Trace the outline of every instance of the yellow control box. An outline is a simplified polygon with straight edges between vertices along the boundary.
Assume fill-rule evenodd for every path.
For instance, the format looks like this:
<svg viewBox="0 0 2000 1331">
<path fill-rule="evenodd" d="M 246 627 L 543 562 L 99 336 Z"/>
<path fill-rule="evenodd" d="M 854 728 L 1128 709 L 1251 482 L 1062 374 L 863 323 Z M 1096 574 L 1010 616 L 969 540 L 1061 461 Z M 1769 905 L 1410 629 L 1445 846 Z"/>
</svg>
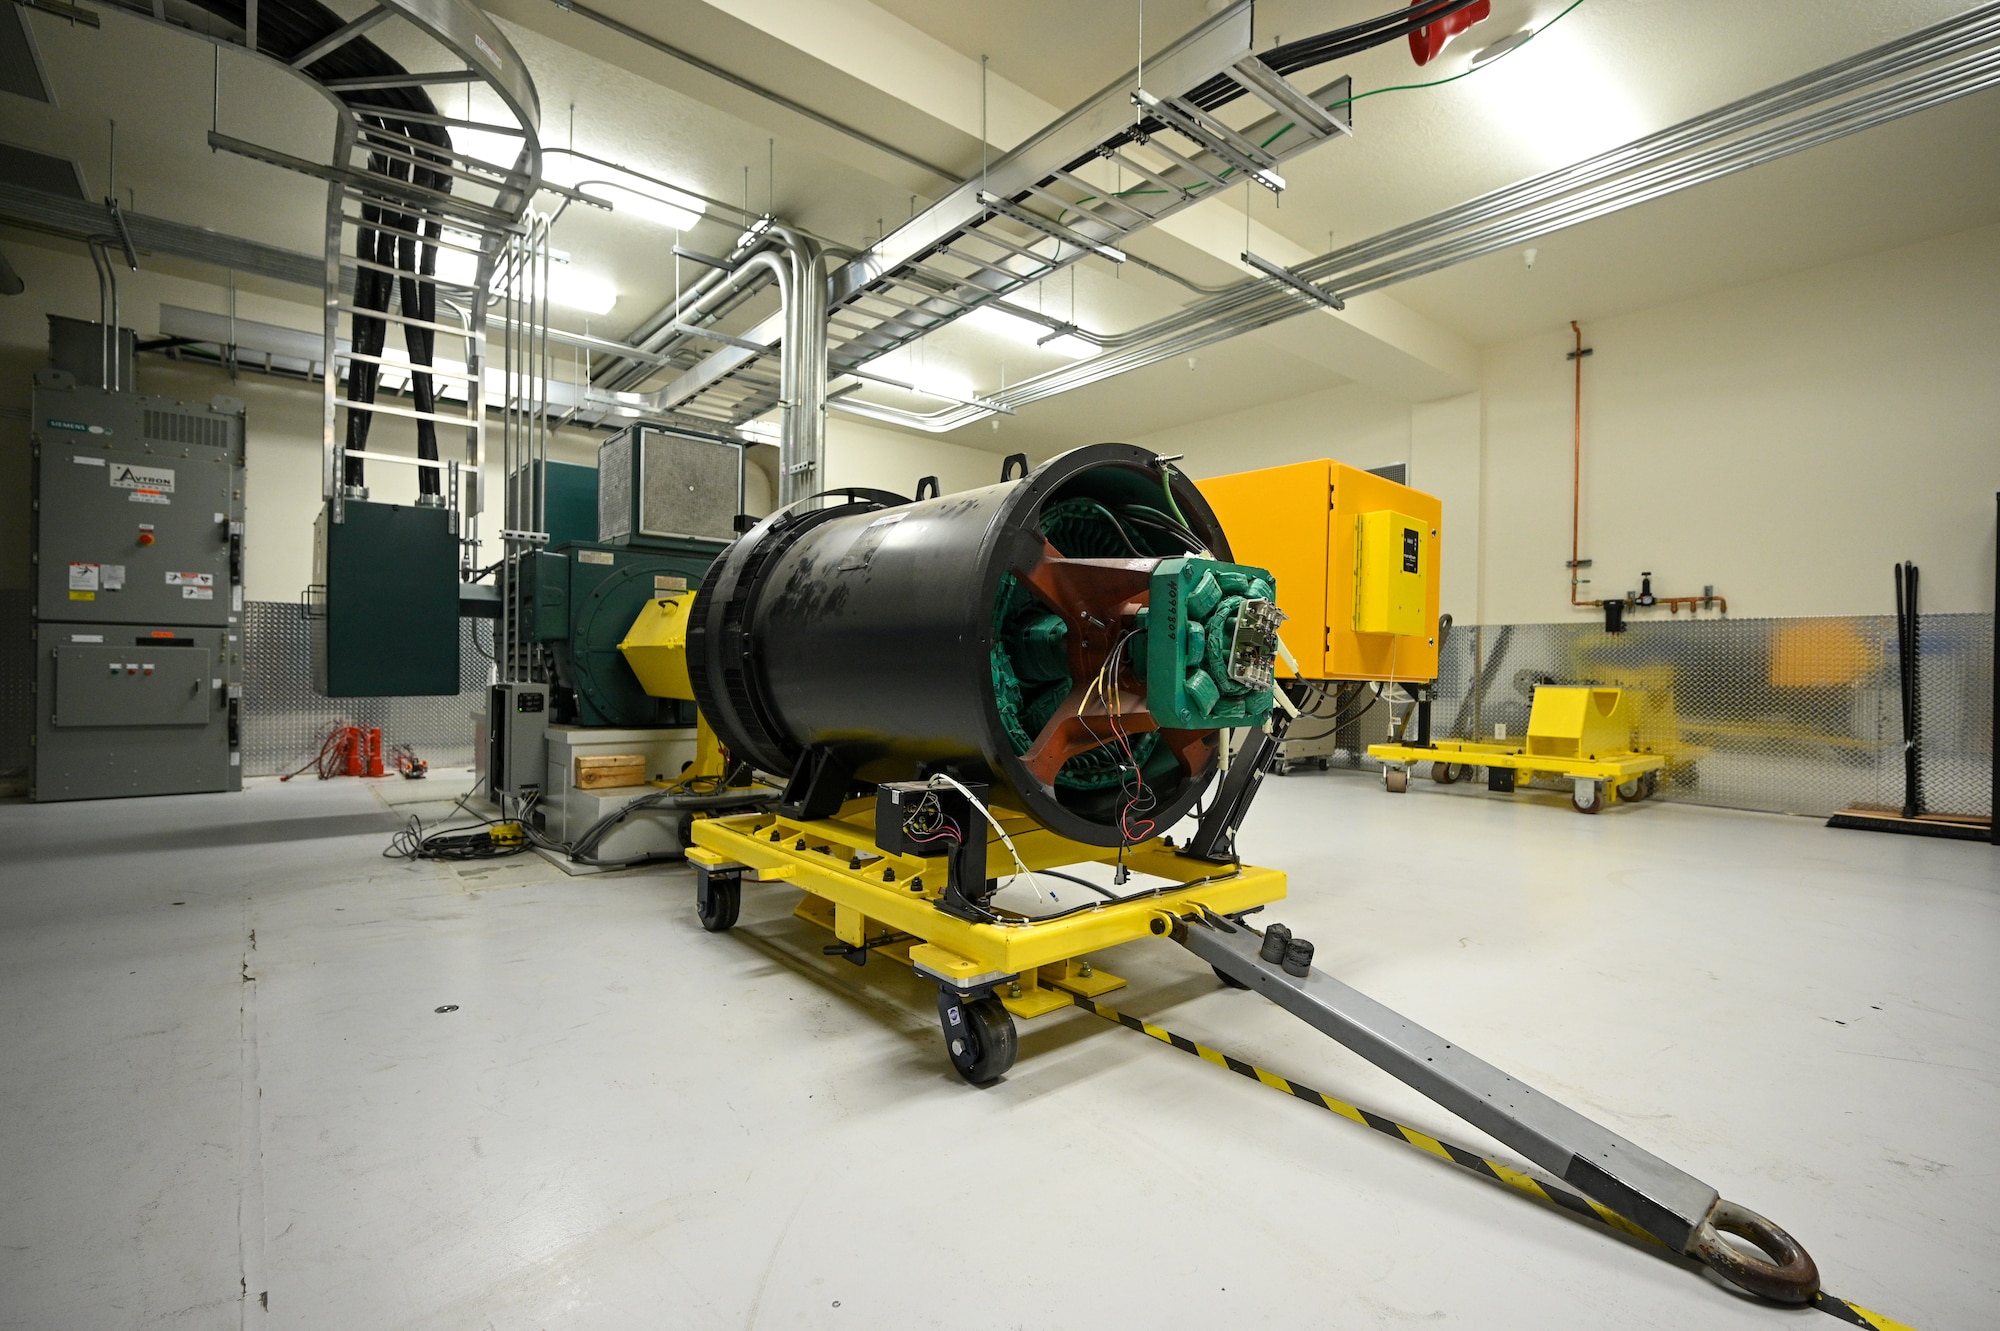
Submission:
<svg viewBox="0 0 2000 1331">
<path fill-rule="evenodd" d="M 1280 632 L 1308 679 L 1430 681 L 1437 678 L 1441 502 L 1433 495 L 1327 458 L 1201 480 L 1196 483 L 1221 522 L 1230 544 L 1230 559 L 1270 570 L 1276 576 L 1280 609 L 1289 617 Z M 1417 532 L 1412 569 L 1406 545 L 1410 531 Z"/>
<path fill-rule="evenodd" d="M 1416 635 L 1425 631 L 1427 550 L 1430 546 L 1430 524 L 1393 510 L 1378 510 L 1357 515 L 1353 608 L 1353 627 L 1358 633 Z"/>
</svg>

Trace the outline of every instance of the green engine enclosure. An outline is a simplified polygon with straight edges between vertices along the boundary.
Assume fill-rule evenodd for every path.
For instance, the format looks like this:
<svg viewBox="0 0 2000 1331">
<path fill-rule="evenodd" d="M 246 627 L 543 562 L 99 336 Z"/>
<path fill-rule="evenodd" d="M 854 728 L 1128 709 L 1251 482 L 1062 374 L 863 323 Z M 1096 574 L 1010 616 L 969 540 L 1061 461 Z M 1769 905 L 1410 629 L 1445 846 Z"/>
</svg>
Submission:
<svg viewBox="0 0 2000 1331">
<path fill-rule="evenodd" d="M 642 609 L 656 595 L 696 588 L 725 542 L 683 539 L 668 549 L 637 550 L 590 541 L 537 552 L 523 564 L 524 619 L 533 638 L 550 648 L 557 684 L 572 695 L 576 725 L 632 728 L 695 725 L 694 703 L 650 697 L 617 649 Z"/>
<path fill-rule="evenodd" d="M 1163 560 L 1151 574 L 1144 652 L 1148 710 L 1162 728 L 1195 729 L 1240 727 L 1260 724 L 1274 706 L 1271 688 L 1246 686 L 1229 678 L 1228 659 L 1238 611 L 1247 600 L 1273 601 L 1276 579 L 1265 569 L 1193 557 Z"/>
</svg>

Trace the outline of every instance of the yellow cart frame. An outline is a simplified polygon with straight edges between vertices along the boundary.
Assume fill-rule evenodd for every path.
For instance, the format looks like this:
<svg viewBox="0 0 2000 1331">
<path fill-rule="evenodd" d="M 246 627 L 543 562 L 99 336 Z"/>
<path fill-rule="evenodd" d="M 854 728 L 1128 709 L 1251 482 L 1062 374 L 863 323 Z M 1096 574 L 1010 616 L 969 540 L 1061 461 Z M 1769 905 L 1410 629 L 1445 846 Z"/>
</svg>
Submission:
<svg viewBox="0 0 2000 1331">
<path fill-rule="evenodd" d="M 1385 788 L 1396 794 L 1407 790 L 1410 768 L 1424 763 L 1441 764 L 1447 769 L 1458 766 L 1512 769 L 1523 782 L 1540 775 L 1573 782 L 1572 804 L 1578 812 L 1593 813 L 1620 799 L 1619 787 L 1638 783 L 1638 792 L 1624 797 L 1628 803 L 1648 797 L 1657 781 L 1655 774 L 1668 766 L 1667 754 L 1627 752 L 1577 758 L 1528 753 L 1523 746 L 1481 741 L 1439 740 L 1429 747 L 1392 744 L 1371 745 L 1366 753 L 1382 763 Z"/>
<path fill-rule="evenodd" d="M 1215 864 L 1178 856 L 1163 838 L 1126 848 L 1123 861 L 1134 871 L 1179 884 L 1118 901 L 1084 895 L 1086 889 L 1060 879 L 1050 879 L 1064 905 L 1074 889 L 1080 909 L 1045 920 L 1003 925 L 966 921 L 940 911 L 934 904 L 947 885 L 948 859 L 886 854 L 875 845 L 874 799 L 851 800 L 830 820 L 796 820 L 769 811 L 695 820 L 688 858 L 703 875 L 740 875 L 740 882 L 785 883 L 806 893 L 794 914 L 830 930 L 857 964 L 872 954 L 889 957 L 961 994 L 992 992 L 1015 1017 L 1029 1019 L 1071 1005 L 1066 993 L 1092 998 L 1124 986 L 1125 980 L 1095 967 L 1087 955 L 1122 943 L 1170 934 L 1176 918 L 1206 910 L 1225 917 L 1284 898 L 1287 880 L 1280 870 Z M 1031 871 L 1117 859 L 1118 850 L 1061 839 L 1021 812 L 992 807 Z M 1016 871 L 1011 857 L 997 843 L 988 848 L 988 876 L 1003 877 Z"/>
</svg>

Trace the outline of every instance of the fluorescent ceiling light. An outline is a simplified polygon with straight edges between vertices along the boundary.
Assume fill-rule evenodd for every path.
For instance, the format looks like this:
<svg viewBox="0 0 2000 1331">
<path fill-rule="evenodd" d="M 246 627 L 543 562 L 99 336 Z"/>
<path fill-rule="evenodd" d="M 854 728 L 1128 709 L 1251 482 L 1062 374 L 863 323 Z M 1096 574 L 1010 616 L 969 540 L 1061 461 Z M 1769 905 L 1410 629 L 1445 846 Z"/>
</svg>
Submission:
<svg viewBox="0 0 2000 1331">
<path fill-rule="evenodd" d="M 1546 28 L 1503 60 L 1494 58 L 1463 86 L 1486 104 L 1493 120 L 1549 166 L 1569 164 L 1629 141 L 1646 132 L 1648 123 L 1626 89 L 1607 71 L 1578 28 L 1563 24 Z"/>
<path fill-rule="evenodd" d="M 477 263 L 477 256 L 463 250 L 448 248 L 440 244 L 436 251 L 435 274 L 440 280 L 460 286 L 471 287 L 475 283 Z M 455 239 L 455 233 L 447 233 L 447 239 Z"/>
<path fill-rule="evenodd" d="M 502 170 L 511 169 L 518 158 L 524 141 L 523 136 L 457 127 L 447 129 L 454 152 Z"/>
<path fill-rule="evenodd" d="M 617 302 L 618 293 L 610 278 L 598 274 L 580 272 L 570 263 L 566 254 L 551 251 L 548 298 L 551 304 L 595 315 L 607 314 Z M 446 282 L 469 287 L 475 282 L 477 256 L 465 251 L 439 246 L 436 257 L 436 276 Z"/>
<path fill-rule="evenodd" d="M 648 181 L 631 173 L 574 156 L 559 150 L 550 150 L 543 157 L 543 176 L 553 183 L 569 187 L 610 204 L 615 214 L 636 217 L 676 231 L 690 230 L 703 214 L 705 205 L 691 195 Z"/>
<path fill-rule="evenodd" d="M 1082 359 L 1096 354 L 1096 349 L 1083 339 L 1067 334 L 1043 341 L 1052 332 L 1048 327 L 987 304 L 964 316 L 964 321 L 974 328 L 1014 342 L 1073 359 Z"/>
<path fill-rule="evenodd" d="M 610 279 L 598 274 L 580 272 L 566 264 L 551 264 L 549 272 L 548 298 L 551 304 L 595 315 L 607 314 L 617 302 L 618 293 Z"/>
</svg>

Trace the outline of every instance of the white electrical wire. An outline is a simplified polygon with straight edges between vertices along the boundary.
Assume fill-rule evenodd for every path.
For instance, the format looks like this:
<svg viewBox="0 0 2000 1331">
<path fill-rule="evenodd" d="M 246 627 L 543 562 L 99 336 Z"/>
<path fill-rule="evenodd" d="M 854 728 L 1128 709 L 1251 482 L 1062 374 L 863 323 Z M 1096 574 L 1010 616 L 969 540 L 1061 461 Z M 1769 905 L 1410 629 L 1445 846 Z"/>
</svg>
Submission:
<svg viewBox="0 0 2000 1331">
<path fill-rule="evenodd" d="M 1294 673 L 1295 677 L 1303 681 L 1307 678 L 1297 659 L 1279 636 L 1276 647 L 1277 655 Z M 1296 721 L 1301 713 L 1282 688 L 1274 686 L 1272 690 L 1275 699 Z"/>
<path fill-rule="evenodd" d="M 1045 895 L 1038 881 L 1024 863 L 1011 839 L 997 819 L 986 805 L 964 785 L 947 774 L 939 773 L 930 777 L 929 784 L 934 787 L 949 786 L 963 794 L 993 828 L 1013 859 L 1022 876 L 1026 877 L 1036 894 L 1038 901 L 1043 900 Z"/>
</svg>

